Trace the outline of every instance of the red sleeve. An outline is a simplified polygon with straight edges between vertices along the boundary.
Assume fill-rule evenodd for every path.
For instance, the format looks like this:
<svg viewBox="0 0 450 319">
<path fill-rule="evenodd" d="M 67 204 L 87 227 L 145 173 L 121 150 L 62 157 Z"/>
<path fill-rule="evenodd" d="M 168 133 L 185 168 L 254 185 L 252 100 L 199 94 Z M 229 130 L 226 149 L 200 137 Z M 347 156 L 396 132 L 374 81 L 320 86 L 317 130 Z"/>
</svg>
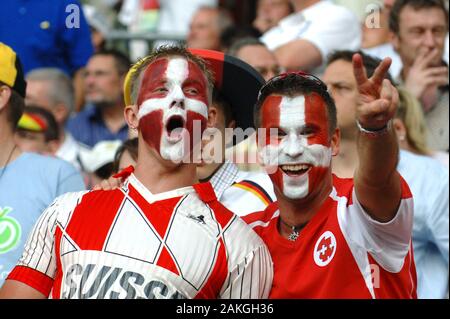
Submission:
<svg viewBox="0 0 450 319">
<path fill-rule="evenodd" d="M 28 267 L 22 266 L 16 266 L 12 271 L 7 278 L 7 280 L 14 280 L 19 281 L 37 290 L 43 294 L 48 297 L 50 293 L 51 289 L 53 285 L 53 279 L 50 277 L 38 271 Z"/>
</svg>

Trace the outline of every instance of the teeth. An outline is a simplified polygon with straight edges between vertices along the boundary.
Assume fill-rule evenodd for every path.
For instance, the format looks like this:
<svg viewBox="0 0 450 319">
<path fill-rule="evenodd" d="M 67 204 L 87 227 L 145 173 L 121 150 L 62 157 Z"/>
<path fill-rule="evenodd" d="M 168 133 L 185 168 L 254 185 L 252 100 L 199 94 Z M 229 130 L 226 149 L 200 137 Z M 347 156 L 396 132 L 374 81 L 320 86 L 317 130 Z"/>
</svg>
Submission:
<svg viewBox="0 0 450 319">
<path fill-rule="evenodd" d="M 307 170 L 310 166 L 308 165 L 300 164 L 298 165 L 283 165 L 281 166 L 282 170 L 287 171 L 291 171 L 296 172 L 304 170 Z"/>
</svg>

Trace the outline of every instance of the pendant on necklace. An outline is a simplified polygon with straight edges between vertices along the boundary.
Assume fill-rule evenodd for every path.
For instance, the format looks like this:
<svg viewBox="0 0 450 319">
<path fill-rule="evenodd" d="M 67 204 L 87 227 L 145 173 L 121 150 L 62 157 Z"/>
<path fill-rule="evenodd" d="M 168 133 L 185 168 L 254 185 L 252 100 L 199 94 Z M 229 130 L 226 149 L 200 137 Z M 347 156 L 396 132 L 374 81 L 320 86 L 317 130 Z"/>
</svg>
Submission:
<svg viewBox="0 0 450 319">
<path fill-rule="evenodd" d="M 297 227 L 292 227 L 292 230 L 289 236 L 288 235 L 288 240 L 292 241 L 296 241 L 297 240 L 299 236 L 299 231 L 295 228 Z"/>
</svg>

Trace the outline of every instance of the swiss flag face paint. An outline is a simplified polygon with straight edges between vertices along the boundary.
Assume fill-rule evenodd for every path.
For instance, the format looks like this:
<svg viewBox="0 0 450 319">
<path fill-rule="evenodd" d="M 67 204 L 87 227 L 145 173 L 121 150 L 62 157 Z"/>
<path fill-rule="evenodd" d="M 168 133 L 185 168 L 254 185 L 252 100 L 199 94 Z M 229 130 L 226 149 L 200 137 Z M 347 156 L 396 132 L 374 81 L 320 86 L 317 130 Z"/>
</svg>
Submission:
<svg viewBox="0 0 450 319">
<path fill-rule="evenodd" d="M 193 62 L 180 57 L 158 59 L 148 66 L 144 73 L 137 101 L 139 108 L 138 115 L 140 128 L 144 139 L 148 145 L 156 149 L 162 158 L 176 162 L 189 158 L 194 146 L 201 141 L 201 135 L 206 127 L 208 112 L 208 87 L 206 77 L 198 66 Z"/>
<path fill-rule="evenodd" d="M 275 187 L 287 197 L 293 199 L 299 199 L 304 198 L 316 188 L 329 172 L 331 168 L 331 149 L 328 124 L 328 116 L 325 101 L 318 95 L 314 93 L 305 96 L 301 95 L 294 97 L 272 95 L 266 98 L 261 110 L 261 126 L 266 129 L 265 141 L 263 141 L 260 155 L 262 162 L 269 174 Z"/>
</svg>

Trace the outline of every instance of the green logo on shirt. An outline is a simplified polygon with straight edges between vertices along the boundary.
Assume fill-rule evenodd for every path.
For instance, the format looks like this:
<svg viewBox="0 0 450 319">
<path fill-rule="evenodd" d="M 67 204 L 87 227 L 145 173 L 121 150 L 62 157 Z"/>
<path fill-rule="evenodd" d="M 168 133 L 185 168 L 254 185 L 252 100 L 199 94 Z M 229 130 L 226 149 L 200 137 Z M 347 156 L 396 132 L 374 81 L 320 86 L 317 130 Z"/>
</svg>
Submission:
<svg viewBox="0 0 450 319">
<path fill-rule="evenodd" d="M 17 220 L 11 217 L 5 216 L 13 210 L 9 207 L 1 208 L 0 206 L 0 254 L 6 253 L 16 246 L 21 236 L 21 229 L 20 225 Z"/>
</svg>

